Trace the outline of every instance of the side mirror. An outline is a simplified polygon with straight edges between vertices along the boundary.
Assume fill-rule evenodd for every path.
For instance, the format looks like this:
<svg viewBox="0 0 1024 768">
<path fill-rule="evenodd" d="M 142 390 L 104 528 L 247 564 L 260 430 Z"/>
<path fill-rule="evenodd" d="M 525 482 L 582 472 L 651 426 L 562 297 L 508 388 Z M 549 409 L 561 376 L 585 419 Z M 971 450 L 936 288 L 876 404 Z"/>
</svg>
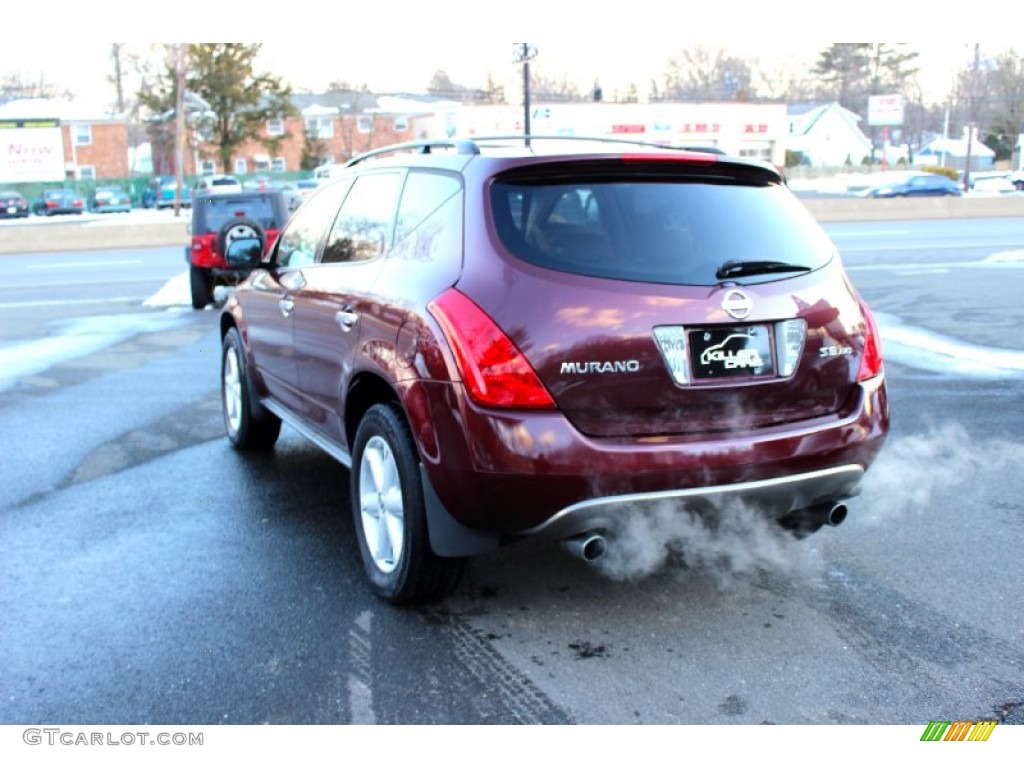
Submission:
<svg viewBox="0 0 1024 768">
<path fill-rule="evenodd" d="M 235 239 L 229 242 L 226 249 L 225 258 L 228 264 L 233 267 L 252 268 L 260 265 L 263 253 L 263 244 L 261 239 L 256 237 Z"/>
</svg>

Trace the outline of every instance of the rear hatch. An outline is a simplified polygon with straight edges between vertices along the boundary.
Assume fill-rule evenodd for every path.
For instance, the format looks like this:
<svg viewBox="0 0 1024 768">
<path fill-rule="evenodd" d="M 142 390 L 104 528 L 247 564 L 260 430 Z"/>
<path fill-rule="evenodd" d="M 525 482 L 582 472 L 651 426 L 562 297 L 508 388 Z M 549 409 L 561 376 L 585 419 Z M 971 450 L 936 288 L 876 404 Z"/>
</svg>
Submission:
<svg viewBox="0 0 1024 768">
<path fill-rule="evenodd" d="M 286 222 L 287 214 L 272 193 L 252 193 L 248 194 L 204 195 L 197 199 L 193 209 L 191 228 L 192 234 L 193 263 L 199 266 L 224 266 L 226 262 L 217 247 L 217 237 L 224 225 L 231 221 L 245 219 L 256 222 L 263 227 L 267 238 L 266 251 L 272 246 L 279 231 Z"/>
<path fill-rule="evenodd" d="M 490 186 L 489 209 L 501 265 L 488 280 L 475 277 L 462 286 L 523 353 L 559 408 L 582 433 L 595 436 L 661 436 L 743 431 L 831 416 L 854 404 L 870 320 L 844 272 L 830 240 L 773 171 L 766 168 L 707 157 L 674 160 L 640 156 L 536 165 L 497 176 Z"/>
</svg>

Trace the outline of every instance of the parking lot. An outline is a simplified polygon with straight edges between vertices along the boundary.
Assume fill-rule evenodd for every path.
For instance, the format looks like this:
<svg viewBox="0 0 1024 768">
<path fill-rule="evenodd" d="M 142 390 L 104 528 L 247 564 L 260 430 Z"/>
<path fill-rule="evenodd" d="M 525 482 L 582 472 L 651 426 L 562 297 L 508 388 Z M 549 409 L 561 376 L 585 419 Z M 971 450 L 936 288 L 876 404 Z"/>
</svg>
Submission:
<svg viewBox="0 0 1024 768">
<path fill-rule="evenodd" d="M 893 412 L 893 435 L 844 523 L 798 543 L 742 516 L 717 533 L 690 519 L 653 518 L 636 527 L 631 548 L 592 567 L 543 542 L 525 543 L 475 560 L 461 588 L 444 602 L 422 609 L 386 608 L 363 584 L 348 504 L 348 473 L 287 429 L 273 455 L 246 462 L 227 446 L 220 411 L 217 312 L 190 310 L 180 244 L 74 250 L 80 239 L 48 241 L 60 249 L 0 256 L 0 429 L 18 441 L 0 470 L 0 609 L 2 615 L 0 721 L 25 727 L 46 724 L 245 724 L 914 725 L 913 741 L 931 720 L 993 720 L 1002 728 L 1024 722 L 1024 612 L 1012 584 L 1024 538 L 1021 478 L 1024 312 L 1016 299 L 1024 285 L 1024 216 L 826 222 L 851 277 L 878 314 Z M 115 228 L 84 216 L 80 222 L 30 220 L 24 229 Z M 120 220 L 177 227 L 171 212 L 133 212 Z"/>
</svg>

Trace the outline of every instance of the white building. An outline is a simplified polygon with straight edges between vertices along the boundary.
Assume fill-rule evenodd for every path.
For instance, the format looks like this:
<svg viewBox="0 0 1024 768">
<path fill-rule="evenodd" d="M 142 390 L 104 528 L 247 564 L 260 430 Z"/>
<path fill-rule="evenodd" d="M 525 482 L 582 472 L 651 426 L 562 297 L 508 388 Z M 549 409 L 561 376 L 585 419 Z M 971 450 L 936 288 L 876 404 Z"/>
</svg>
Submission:
<svg viewBox="0 0 1024 768">
<path fill-rule="evenodd" d="M 966 128 L 962 139 L 938 138 L 933 140 L 922 147 L 915 155 L 913 161 L 915 166 L 936 166 L 954 168 L 962 171 L 966 167 L 968 148 Z M 995 152 L 985 145 L 981 143 L 975 135 L 970 147 L 971 161 L 971 170 L 984 170 L 991 169 L 994 163 Z"/>
<path fill-rule="evenodd" d="M 787 150 L 798 152 L 803 156 L 805 164 L 820 167 L 839 167 L 847 165 L 861 165 L 865 158 L 870 158 L 872 154 L 871 142 L 864 134 L 859 125 L 861 118 L 856 114 L 842 107 L 836 102 L 824 104 L 803 104 L 791 105 L 787 108 L 788 126 Z"/>
</svg>

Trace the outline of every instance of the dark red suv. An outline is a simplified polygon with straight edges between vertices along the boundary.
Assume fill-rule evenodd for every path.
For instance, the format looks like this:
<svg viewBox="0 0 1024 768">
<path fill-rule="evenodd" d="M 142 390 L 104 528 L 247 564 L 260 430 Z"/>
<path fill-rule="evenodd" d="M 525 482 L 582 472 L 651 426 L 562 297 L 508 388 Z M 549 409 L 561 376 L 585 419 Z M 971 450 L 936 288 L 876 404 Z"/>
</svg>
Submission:
<svg viewBox="0 0 1024 768">
<path fill-rule="evenodd" d="M 534 139 L 527 148 L 520 144 L 481 139 L 399 145 L 363 156 L 301 207 L 261 263 L 258 249 L 242 240 L 228 251 L 248 252 L 256 268 L 231 297 L 221 315 L 223 404 L 228 438 L 237 449 L 270 449 L 284 420 L 350 468 L 354 524 L 367 574 L 379 596 L 396 603 L 436 599 L 454 588 L 466 558 L 531 535 L 557 539 L 585 560 L 601 556 L 628 518 L 666 504 L 708 514 L 740 501 L 802 534 L 839 522 L 883 442 L 890 423 L 878 332 L 829 239 L 769 165 L 711 154 L 650 147 Z"/>
<path fill-rule="evenodd" d="M 213 301 L 215 285 L 234 285 L 250 271 L 248 263 L 234 263 L 226 257 L 227 245 L 237 239 L 258 239 L 263 250 L 271 247 L 278 233 L 288 220 L 290 213 L 283 195 L 277 190 L 210 193 L 209 189 L 193 197 L 190 230 L 191 242 L 185 249 L 185 258 L 190 267 L 190 283 L 192 304 L 195 309 L 202 309 Z"/>
</svg>

